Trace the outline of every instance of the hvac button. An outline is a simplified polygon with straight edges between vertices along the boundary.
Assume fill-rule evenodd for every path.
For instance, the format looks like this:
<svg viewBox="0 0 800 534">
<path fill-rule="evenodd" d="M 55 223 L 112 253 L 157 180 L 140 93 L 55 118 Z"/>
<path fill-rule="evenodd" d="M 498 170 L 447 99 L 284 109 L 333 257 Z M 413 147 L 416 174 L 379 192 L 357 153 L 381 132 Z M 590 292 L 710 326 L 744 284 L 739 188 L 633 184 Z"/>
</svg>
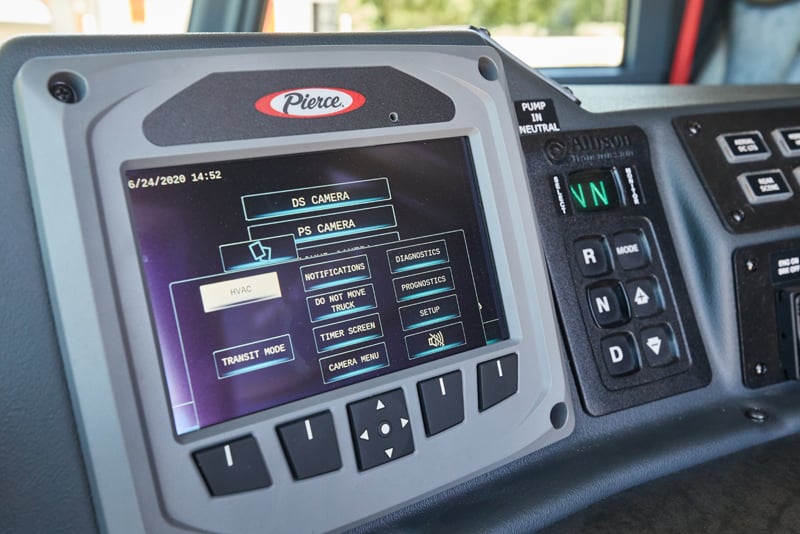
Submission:
<svg viewBox="0 0 800 534">
<path fill-rule="evenodd" d="M 611 271 L 611 265 L 608 254 L 608 248 L 605 238 L 599 237 L 584 237 L 575 242 L 574 247 L 576 258 L 580 269 L 583 275 L 589 277 L 599 276 L 607 274 Z"/>
<path fill-rule="evenodd" d="M 193 454 L 196 463 L 205 481 L 212 496 L 220 496 L 262 488 L 269 487 L 272 483 L 257 442 L 251 435 L 227 443 L 214 446 L 198 451 Z"/>
<path fill-rule="evenodd" d="M 332 415 L 327 411 L 315 415 L 279 426 L 277 430 L 282 446 L 294 478 L 300 480 L 338 470 L 342 465 Z"/>
<path fill-rule="evenodd" d="M 642 329 L 640 333 L 640 340 L 643 347 L 645 358 L 649 366 L 654 367 L 660 367 L 668 365 L 674 362 L 678 359 L 678 354 L 675 345 L 675 341 L 671 329 L 668 325 L 659 325 L 652 327 Z"/>
<path fill-rule="evenodd" d="M 752 161 L 757 161 L 767 159 L 771 154 L 760 132 L 758 131 L 748 131 L 744 132 L 723 134 L 717 137 L 717 142 L 726 158 L 729 163 L 738 163 Z"/>
<path fill-rule="evenodd" d="M 660 313 L 663 309 L 663 303 L 660 288 L 656 279 L 649 278 L 630 281 L 625 285 L 632 312 L 634 316 L 640 318 L 649 317 Z"/>
<path fill-rule="evenodd" d="M 635 343 L 629 334 L 617 334 L 601 340 L 601 348 L 605 364 L 609 374 L 615 377 L 624 376 L 633 373 L 639 369 L 639 363 Z"/>
<path fill-rule="evenodd" d="M 636 230 L 628 230 L 613 235 L 613 247 L 617 260 L 624 270 L 632 270 L 642 268 L 649 264 L 649 255 L 646 240 L 640 231 Z"/>
<path fill-rule="evenodd" d="M 616 326 L 626 323 L 629 319 L 629 311 L 623 290 L 619 282 L 607 282 L 588 288 L 588 299 L 590 308 L 594 319 L 598 326 L 605 328 Z"/>
</svg>

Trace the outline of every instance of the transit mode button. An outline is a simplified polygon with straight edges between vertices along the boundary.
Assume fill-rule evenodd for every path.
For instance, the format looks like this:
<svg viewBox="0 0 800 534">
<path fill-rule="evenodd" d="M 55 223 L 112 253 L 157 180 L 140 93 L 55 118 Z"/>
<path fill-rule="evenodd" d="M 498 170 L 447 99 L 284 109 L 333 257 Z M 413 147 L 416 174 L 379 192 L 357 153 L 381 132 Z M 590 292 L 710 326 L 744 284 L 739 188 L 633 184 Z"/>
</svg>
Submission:
<svg viewBox="0 0 800 534">
<path fill-rule="evenodd" d="M 295 360 L 290 334 L 280 336 L 215 351 L 213 354 L 218 380 Z"/>
<path fill-rule="evenodd" d="M 207 313 L 231 307 L 243 305 L 265 300 L 280 298 L 282 295 L 277 273 L 271 272 L 252 276 L 202 285 L 199 288 L 204 311 Z"/>
</svg>

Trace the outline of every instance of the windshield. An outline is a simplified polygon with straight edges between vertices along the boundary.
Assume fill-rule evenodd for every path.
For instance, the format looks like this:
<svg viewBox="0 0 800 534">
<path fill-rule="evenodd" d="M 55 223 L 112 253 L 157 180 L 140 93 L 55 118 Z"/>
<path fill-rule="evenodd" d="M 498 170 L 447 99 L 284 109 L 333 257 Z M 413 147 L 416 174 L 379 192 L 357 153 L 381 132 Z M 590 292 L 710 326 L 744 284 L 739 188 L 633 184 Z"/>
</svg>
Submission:
<svg viewBox="0 0 800 534">
<path fill-rule="evenodd" d="M 400 30 L 462 30 L 471 25 L 488 28 L 499 43 L 527 63 L 535 67 L 620 66 L 623 60 L 627 0 L 272 0 L 267 3 L 262 29 L 266 32 L 338 32 Z M 131 34 L 136 33 L 178 33 L 187 31 L 193 0 L 7 0 L 0 3 L 0 43 L 16 35 L 36 33 Z"/>
</svg>

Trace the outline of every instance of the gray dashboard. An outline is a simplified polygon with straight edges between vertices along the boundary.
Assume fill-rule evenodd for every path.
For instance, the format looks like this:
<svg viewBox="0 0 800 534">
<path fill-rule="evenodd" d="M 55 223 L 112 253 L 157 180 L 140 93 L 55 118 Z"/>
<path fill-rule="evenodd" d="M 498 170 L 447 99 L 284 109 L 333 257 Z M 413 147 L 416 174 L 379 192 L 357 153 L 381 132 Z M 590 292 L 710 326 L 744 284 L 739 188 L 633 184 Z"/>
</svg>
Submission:
<svg viewBox="0 0 800 534">
<path fill-rule="evenodd" d="M 10 371 L 3 376 L 3 480 L 20 479 L 16 492 L 3 489 L 10 524 L 35 530 L 58 520 L 80 531 L 535 530 L 636 484 L 794 433 L 798 424 L 791 357 L 784 348 L 769 357 L 769 383 L 747 383 L 751 367 L 766 357 L 753 357 L 742 343 L 746 310 L 777 295 L 795 295 L 793 278 L 751 293 L 735 258 L 750 261 L 759 246 L 762 272 L 794 250 L 798 232 L 791 222 L 743 231 L 716 209 L 724 201 L 739 202 L 748 226 L 771 216 L 780 203 L 748 204 L 738 171 L 730 170 L 732 199 L 718 199 L 713 185 L 727 179 L 725 162 L 708 170 L 684 130 L 686 122 L 700 121 L 702 135 L 763 131 L 767 166 L 780 171 L 796 198 L 800 185 L 791 173 L 800 163 L 769 136 L 800 124 L 794 88 L 728 90 L 717 101 L 711 89 L 658 90 L 639 108 L 622 90 L 577 88 L 576 94 L 603 103 L 625 99 L 630 110 L 586 112 L 571 94 L 512 58 L 479 32 L 269 38 L 237 35 L 133 40 L 53 38 L 17 40 L 3 49 L 3 271 L 9 281 L 0 322 Z M 351 162 L 395 148 L 407 174 L 474 188 L 474 221 L 463 214 L 473 239 L 444 237 L 463 230 L 425 218 L 425 203 L 443 213 L 447 205 L 385 172 L 392 195 L 363 202 L 369 209 L 393 210 L 389 241 L 385 231 L 357 230 L 358 239 L 376 240 L 334 249 L 325 235 L 305 236 L 296 224 L 294 257 L 286 261 L 226 270 L 224 246 L 277 244 L 288 222 L 329 213 L 298 210 L 260 217 L 281 230 L 254 236 L 245 196 L 283 194 L 280 173 L 230 195 L 241 196 L 245 219 L 227 241 L 212 241 L 213 225 L 185 234 L 142 238 L 139 182 L 157 176 L 142 205 L 170 187 L 205 187 L 220 168 L 233 181 L 331 157 Z M 283 279 L 279 297 L 289 299 L 291 277 L 319 264 L 365 257 L 371 277 L 300 292 L 283 313 L 300 315 L 286 329 L 242 338 L 237 326 L 210 324 L 204 365 L 217 364 L 213 386 L 269 375 L 310 360 L 316 389 L 275 401 L 266 397 L 205 423 L 182 427 L 169 370 L 169 345 L 153 282 L 149 282 L 146 238 L 197 253 L 199 243 L 222 256 L 223 264 L 210 271 L 199 257 L 200 294 L 248 276 Z M 328 330 L 311 351 L 305 341 L 318 335 L 319 322 L 306 298 L 335 296 L 338 289 L 373 286 L 385 367 L 339 381 L 318 373 L 320 361 L 342 353 L 319 345 L 341 330 Z M 437 304 L 459 303 L 455 324 L 450 317 L 423 327 L 431 361 L 412 351 L 399 295 L 395 302 L 399 272 L 374 258 L 404 248 L 444 242 L 454 283 L 443 290 Z M 355 98 L 345 113 L 301 120 L 263 112 L 253 99 L 318 88 L 339 90 L 336 99 Z M 292 359 L 220 376 L 217 354 L 258 340 L 291 338 Z M 333 433 L 337 461 L 315 471 L 286 435 L 295 424 L 313 441 L 312 429 Z M 461 415 L 435 430 L 430 384 L 445 397 L 445 378 L 462 394 Z M 424 176 L 415 160 L 462 142 L 469 163 Z M 255 454 L 242 487 L 221 490 L 210 470 L 238 469 L 240 454 Z M 216 206 L 226 190 L 195 194 L 226 229 L 243 217 Z M 361 425 L 358 407 L 366 402 L 394 410 L 399 397 L 399 419 Z M 488 322 L 508 323 L 490 336 L 473 334 L 494 294 L 499 312 Z M 205 310 L 243 322 L 231 311 L 270 304 L 227 300 L 228 311 Z M 388 439 L 375 466 L 360 441 Z M 752 111 L 748 125 L 716 132 L 717 124 Z M 442 339 L 461 324 L 461 348 L 445 348 Z M 779 337 L 782 326 L 762 314 L 764 336 Z M 75 91 L 72 104 L 53 98 L 61 82 Z M 490 379 L 514 379 L 491 401 Z M 174 321 L 193 316 L 173 294 Z M 169 273 L 170 288 L 181 286 L 193 270 Z M 305 189 L 331 187 L 330 179 L 306 180 Z M 473 278 L 477 302 L 458 290 Z M 196 184 L 174 181 L 196 167 Z M 378 179 L 380 171 L 370 167 L 357 181 Z M 44 517 L 38 511 L 43 500 L 57 501 Z M 181 196 L 163 196 L 181 213 Z M 758 110 L 779 110 L 772 124 Z M 357 194 L 352 180 L 335 190 Z M 226 340 L 215 345 L 214 328 L 222 328 Z M 346 345 L 374 348 L 375 338 Z M 269 472 L 252 486 L 252 473 Z"/>
</svg>

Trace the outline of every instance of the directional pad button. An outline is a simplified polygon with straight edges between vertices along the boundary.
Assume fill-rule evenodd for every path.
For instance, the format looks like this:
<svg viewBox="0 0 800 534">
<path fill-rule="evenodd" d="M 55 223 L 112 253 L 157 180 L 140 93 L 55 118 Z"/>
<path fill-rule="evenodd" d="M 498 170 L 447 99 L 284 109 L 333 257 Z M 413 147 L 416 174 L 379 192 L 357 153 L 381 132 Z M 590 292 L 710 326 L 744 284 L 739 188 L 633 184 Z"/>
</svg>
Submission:
<svg viewBox="0 0 800 534">
<path fill-rule="evenodd" d="M 366 470 L 410 454 L 414 451 L 413 439 L 409 416 L 402 390 L 397 389 L 349 404 L 348 411 L 359 470 Z"/>
</svg>

